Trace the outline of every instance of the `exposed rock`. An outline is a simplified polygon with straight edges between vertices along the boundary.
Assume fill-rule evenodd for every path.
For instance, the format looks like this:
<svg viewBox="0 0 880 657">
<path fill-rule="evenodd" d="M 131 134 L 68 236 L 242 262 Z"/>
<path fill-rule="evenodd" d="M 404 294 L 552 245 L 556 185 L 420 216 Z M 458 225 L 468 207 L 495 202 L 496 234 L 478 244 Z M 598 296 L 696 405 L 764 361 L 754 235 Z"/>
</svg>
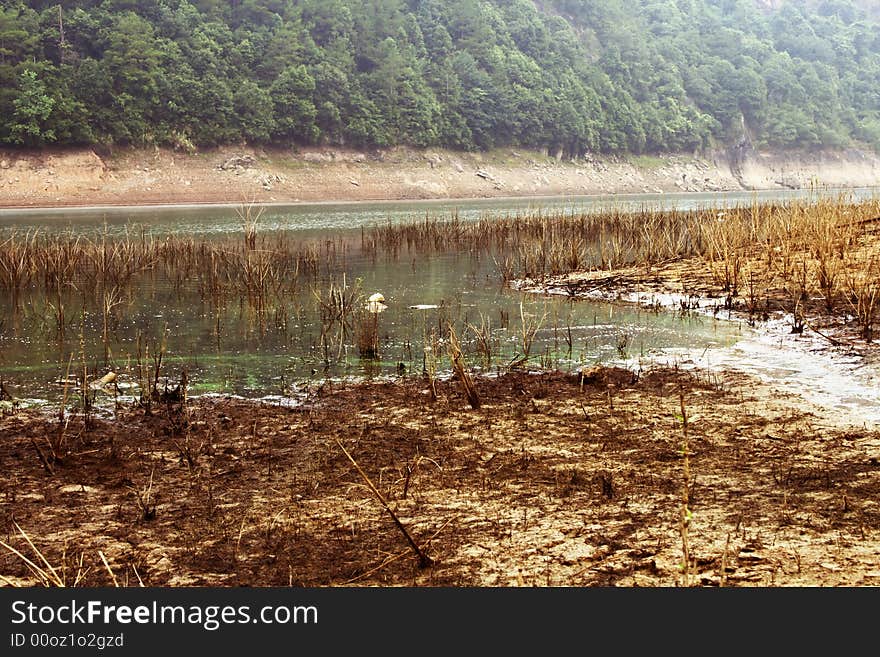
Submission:
<svg viewBox="0 0 880 657">
<path fill-rule="evenodd" d="M 254 167 L 256 163 L 255 158 L 249 155 L 238 155 L 228 158 L 227 160 L 220 164 L 218 168 L 222 170 L 227 170 L 246 169 Z"/>
<path fill-rule="evenodd" d="M 274 183 L 284 182 L 284 178 L 277 174 L 270 174 L 266 175 L 260 176 L 257 180 L 266 191 L 272 191 Z"/>
<path fill-rule="evenodd" d="M 417 198 L 443 198 L 449 196 L 449 189 L 445 184 L 421 179 L 413 180 L 406 178 L 403 183 L 408 192 L 406 196 Z"/>
<path fill-rule="evenodd" d="M 212 161 L 169 150 L 120 149 L 107 155 L 107 164 L 91 149 L 0 150 L 0 203 L 8 206 L 100 203 L 179 202 L 202 201 L 233 202 L 241 193 L 229 185 L 231 179 L 250 184 L 263 200 L 269 200 L 269 191 L 283 201 L 348 199 L 474 197 L 509 195 L 681 191 L 699 192 L 744 189 L 875 186 L 880 184 L 880 156 L 858 152 L 746 153 L 735 162 L 740 166 L 738 179 L 733 170 L 728 150 L 718 150 L 704 155 L 665 154 L 643 164 L 637 160 L 586 153 L 578 164 L 539 157 L 536 152 L 517 150 L 518 160 L 507 150 L 500 160 L 495 154 L 475 154 L 435 149 L 380 149 L 366 154 L 343 148 L 304 148 L 295 152 L 288 150 L 252 151 L 239 146 L 221 149 Z M 307 160 L 323 164 L 301 166 Z M 278 174 L 288 178 L 281 187 Z"/>
<path fill-rule="evenodd" d="M 332 154 L 326 153 L 307 152 L 302 155 L 302 159 L 306 162 L 313 163 L 324 163 L 333 161 Z"/>
<path fill-rule="evenodd" d="M 790 189 L 796 190 L 801 188 L 801 184 L 799 180 L 792 176 L 784 176 L 774 181 L 778 185 Z"/>
<path fill-rule="evenodd" d="M 442 157 L 438 154 L 431 152 L 425 154 L 425 158 L 429 164 L 432 169 L 440 165 L 443 161 Z"/>
<path fill-rule="evenodd" d="M 364 163 L 367 159 L 366 155 L 362 153 L 357 152 L 346 155 L 345 160 L 355 163 Z"/>
</svg>

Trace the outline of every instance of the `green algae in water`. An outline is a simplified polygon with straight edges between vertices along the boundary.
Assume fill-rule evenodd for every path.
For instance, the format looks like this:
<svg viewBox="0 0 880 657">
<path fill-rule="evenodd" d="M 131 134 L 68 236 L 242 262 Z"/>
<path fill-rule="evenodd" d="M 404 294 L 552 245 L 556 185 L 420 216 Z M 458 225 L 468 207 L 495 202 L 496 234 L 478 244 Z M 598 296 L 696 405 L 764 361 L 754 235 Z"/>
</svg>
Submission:
<svg viewBox="0 0 880 657">
<path fill-rule="evenodd" d="M 378 318 L 379 359 L 361 359 L 356 342 L 356 325 L 322 331 L 320 309 L 309 285 L 281 289 L 259 313 L 243 299 L 227 298 L 219 305 L 206 298 L 195 277 L 180 282 L 157 270 L 135 275 L 108 319 L 106 344 L 100 301 L 71 287 L 64 299 L 67 322 L 62 336 L 53 320 L 53 300 L 25 291 L 16 303 L 7 296 L 0 300 L 0 373 L 20 397 L 45 398 L 52 404 L 62 397 L 63 387 L 55 382 L 64 377 L 72 358 L 71 374 L 80 375 L 85 360 L 92 380 L 113 369 L 123 383 L 136 384 L 154 373 L 156 355 L 162 351 L 160 374 L 173 387 L 186 369 L 191 394 L 221 393 L 251 396 L 288 394 L 295 388 L 328 378 L 382 378 L 421 374 L 425 366 L 425 340 L 443 340 L 447 325 L 454 324 L 470 367 L 492 373 L 523 356 L 520 307 L 538 326 L 526 365 L 566 368 L 623 358 L 617 347 L 623 334 L 627 336 L 628 358 L 669 348 L 702 350 L 736 341 L 740 326 L 708 317 L 685 316 L 605 303 L 526 294 L 503 287 L 491 253 L 457 253 L 427 256 L 402 250 L 396 257 L 362 257 L 354 247 L 332 280 L 336 284 L 359 282 L 363 299 L 375 292 L 383 293 L 388 307 Z M 486 365 L 471 327 L 491 326 L 492 360 Z M 449 367 L 443 343 L 439 342 L 441 372 Z M 326 289 L 329 279 L 317 282 Z M 353 245 L 359 238 L 348 233 Z"/>
</svg>

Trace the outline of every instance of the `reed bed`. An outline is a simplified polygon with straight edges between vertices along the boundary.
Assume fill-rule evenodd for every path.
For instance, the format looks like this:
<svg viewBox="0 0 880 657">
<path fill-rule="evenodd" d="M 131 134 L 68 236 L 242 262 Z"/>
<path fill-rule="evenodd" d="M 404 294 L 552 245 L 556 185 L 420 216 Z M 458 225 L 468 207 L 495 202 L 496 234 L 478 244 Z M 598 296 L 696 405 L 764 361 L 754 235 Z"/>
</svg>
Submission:
<svg viewBox="0 0 880 657">
<path fill-rule="evenodd" d="M 635 266 L 643 267 L 649 277 L 654 267 L 677 260 L 697 258 L 706 265 L 697 274 L 708 273 L 715 290 L 723 294 L 727 308 L 744 302 L 753 314 L 774 304 L 800 318 L 809 312 L 853 316 L 863 339 L 871 340 L 880 302 L 880 198 L 854 201 L 844 196 L 695 209 L 689 211 L 642 209 L 627 212 L 618 208 L 596 213 L 535 212 L 498 217 L 484 216 L 472 222 L 426 218 L 404 224 L 379 226 L 362 234 L 362 249 L 373 254 L 468 252 L 490 252 L 505 283 L 517 279 L 540 283 L 549 278 L 578 271 L 609 270 Z"/>
<path fill-rule="evenodd" d="M 344 266 L 349 246 L 340 242 L 300 243 L 283 234 L 248 235 L 246 241 L 234 235 L 226 239 L 207 239 L 178 234 L 155 236 L 130 232 L 120 237 L 87 238 L 80 235 L 31 232 L 23 234 L 12 233 L 0 242 L 0 290 L 6 294 L 15 309 L 25 299 L 43 298 L 53 317 L 58 332 L 63 335 L 71 317 L 70 306 L 81 301 L 83 306 L 95 307 L 103 314 L 106 333 L 116 309 L 123 306 L 148 285 L 163 285 L 181 297 L 196 291 L 203 302 L 213 307 L 222 307 L 231 302 L 242 303 L 258 314 L 284 319 L 279 305 L 291 296 L 324 280 Z"/>
<path fill-rule="evenodd" d="M 709 212 L 658 211 L 645 209 L 631 212 L 616 209 L 600 213 L 547 213 L 542 211 L 502 216 L 483 215 L 474 222 L 461 221 L 456 214 L 449 218 L 425 216 L 424 220 L 378 226 L 362 232 L 361 245 L 364 252 L 379 255 L 398 255 L 402 253 L 432 254 L 454 252 L 493 253 L 503 278 L 524 277 L 537 279 L 581 269 L 594 268 L 611 269 L 638 261 L 646 262 L 699 253 L 703 249 L 704 239 L 700 228 Z"/>
<path fill-rule="evenodd" d="M 346 266 L 350 243 L 341 241 L 299 241 L 282 232 L 258 232 L 253 219 L 242 232 L 219 238 L 172 233 L 155 236 L 132 228 L 120 236 L 44 232 L 10 233 L 0 239 L 0 289 L 12 330 L 25 324 L 31 328 L 30 340 L 44 339 L 46 345 L 57 345 L 62 372 L 67 349 L 74 349 L 80 362 L 89 354 L 89 376 L 98 377 L 109 370 L 130 370 L 130 359 L 146 357 L 139 348 L 136 355 L 126 343 L 136 331 L 138 344 L 160 333 L 153 315 L 160 316 L 168 309 L 198 305 L 205 316 L 214 318 L 212 333 L 219 348 L 229 322 L 245 320 L 256 344 L 267 332 L 274 332 L 286 343 L 309 338 L 292 334 L 293 326 L 302 326 L 303 305 L 315 298 L 307 313 L 320 310 L 320 300 L 338 296 L 333 278 Z M 323 311 L 314 313 L 320 326 L 325 365 L 345 359 L 345 344 L 351 333 L 350 316 L 355 290 L 343 283 L 345 298 L 341 315 L 333 318 Z M 129 376 L 145 389 L 141 375 Z M 79 390 L 88 387 L 78 381 Z"/>
<path fill-rule="evenodd" d="M 612 269 L 634 265 L 650 266 L 673 259 L 697 256 L 705 257 L 719 284 L 737 294 L 743 286 L 747 262 L 761 256 L 784 279 L 790 279 L 807 258 L 811 287 L 824 292 L 832 308 L 838 300 L 833 298 L 847 280 L 847 264 L 865 237 L 877 229 L 880 200 L 855 202 L 837 198 L 687 210 L 623 209 L 581 213 L 537 211 L 503 216 L 484 215 L 473 221 L 462 221 L 456 213 L 397 224 L 379 225 L 361 230 L 360 254 L 375 257 L 427 256 L 444 253 L 488 254 L 495 258 L 501 279 L 528 278 L 535 280 L 579 270 Z M 244 237 L 210 238 L 173 234 L 157 236 L 131 230 L 121 237 L 85 237 L 72 234 L 12 233 L 0 242 L 0 289 L 13 296 L 38 290 L 53 295 L 71 285 L 92 290 L 124 289 L 142 274 L 161 275 L 177 289 L 195 283 L 204 299 L 216 300 L 235 295 L 258 305 L 270 297 L 340 273 L 355 246 L 341 237 L 304 243 L 283 232 L 257 233 L 253 221 L 245 226 Z"/>
<path fill-rule="evenodd" d="M 876 291 L 880 285 L 880 202 L 876 199 L 859 203 L 849 203 L 839 200 L 821 199 L 813 203 L 793 203 L 782 206 L 755 206 L 720 216 L 705 229 L 709 249 L 701 255 L 708 265 L 714 284 L 726 293 L 728 307 L 745 297 L 751 310 L 763 302 L 765 307 L 772 302 L 794 315 L 796 331 L 802 329 L 806 315 L 845 316 L 852 314 L 862 337 L 870 342 L 876 304 Z"/>
</svg>

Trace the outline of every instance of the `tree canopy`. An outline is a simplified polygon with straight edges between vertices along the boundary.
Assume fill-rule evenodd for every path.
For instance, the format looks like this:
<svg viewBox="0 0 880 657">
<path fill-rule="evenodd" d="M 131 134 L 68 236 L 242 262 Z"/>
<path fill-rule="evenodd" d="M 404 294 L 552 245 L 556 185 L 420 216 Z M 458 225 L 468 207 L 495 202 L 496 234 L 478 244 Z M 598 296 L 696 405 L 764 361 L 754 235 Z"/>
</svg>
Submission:
<svg viewBox="0 0 880 657">
<path fill-rule="evenodd" d="M 230 143 L 327 144 L 373 147 L 399 144 L 477 149 L 516 145 L 566 153 L 691 151 L 743 140 L 776 148 L 864 145 L 880 150 L 880 17 L 867 0 L 763 1 L 753 0 L 350 0 L 0 0 L 0 143 L 36 146 L 46 143 L 164 145 L 189 148 Z"/>
</svg>

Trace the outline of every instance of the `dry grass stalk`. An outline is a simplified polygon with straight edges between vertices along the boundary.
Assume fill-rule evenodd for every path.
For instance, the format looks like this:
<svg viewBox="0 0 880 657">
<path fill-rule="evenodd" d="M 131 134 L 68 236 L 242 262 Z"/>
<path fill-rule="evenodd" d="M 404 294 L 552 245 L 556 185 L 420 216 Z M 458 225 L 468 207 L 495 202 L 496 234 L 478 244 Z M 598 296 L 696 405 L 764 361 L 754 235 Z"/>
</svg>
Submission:
<svg viewBox="0 0 880 657">
<path fill-rule="evenodd" d="M 62 398 L 59 404 L 58 417 L 58 427 L 57 432 L 52 437 L 47 439 L 53 460 L 58 461 L 65 447 L 66 440 L 65 438 L 66 432 L 69 422 L 69 418 L 66 412 L 70 378 L 70 370 L 72 365 L 73 355 L 71 352 L 68 363 L 63 386 Z"/>
<path fill-rule="evenodd" d="M 546 319 L 547 315 L 546 310 L 540 318 L 525 312 L 524 304 L 521 299 L 519 306 L 520 322 L 520 344 L 522 351 L 521 357 L 516 361 L 515 365 L 520 365 L 528 361 L 536 335 Z"/>
<path fill-rule="evenodd" d="M 855 316 L 861 337 L 869 344 L 873 339 L 873 326 L 875 322 L 878 308 L 880 304 L 880 274 L 865 274 L 860 276 L 856 275 L 850 275 L 848 283 L 849 293 L 847 301 Z M 866 267 L 865 272 L 875 272 L 880 271 L 880 259 L 874 258 Z"/>
<path fill-rule="evenodd" d="M 244 242 L 246 249 L 252 251 L 256 249 L 256 242 L 258 225 L 265 209 L 263 206 L 256 208 L 254 199 L 239 205 L 236 210 L 243 228 Z"/>
<path fill-rule="evenodd" d="M 368 476 L 352 456 L 345 448 L 340 441 L 336 439 L 337 444 L 345 455 L 354 466 L 369 488 L 392 518 L 395 524 L 404 535 L 408 543 L 415 553 L 418 559 L 419 567 L 423 569 L 433 565 L 433 561 L 419 546 L 393 510 L 390 507 L 387 502 Z"/>
<path fill-rule="evenodd" d="M 451 323 L 449 329 L 448 348 L 454 372 L 461 384 L 471 408 L 476 409 L 480 409 L 480 400 L 471 375 L 464 363 L 464 358 L 457 335 Z"/>
<path fill-rule="evenodd" d="M 468 327 L 473 334 L 476 341 L 477 351 L 480 355 L 485 369 L 490 369 L 492 364 L 493 354 L 494 349 L 493 344 L 491 320 L 487 317 L 481 314 L 481 322 L 479 328 L 472 324 L 468 324 Z"/>
<path fill-rule="evenodd" d="M 14 520 L 13 524 L 36 556 L 36 561 L 31 559 L 15 548 L 5 542 L 0 541 L 0 545 L 23 561 L 29 570 L 40 582 L 45 587 L 67 587 L 68 583 L 63 575 L 52 565 L 40 550 L 36 547 L 31 539 L 27 534 Z M 80 566 L 71 585 L 75 586 L 80 583 L 84 575 L 81 557 Z M 10 580 L 3 578 L 8 582 Z"/>
<path fill-rule="evenodd" d="M 433 403 L 438 398 L 436 386 L 437 372 L 440 362 L 440 342 L 437 336 L 436 330 L 432 329 L 429 335 L 426 330 L 424 337 L 423 356 L 423 365 L 424 373 L 427 377 L 429 381 L 429 388 L 430 398 Z"/>
<path fill-rule="evenodd" d="M 102 561 L 112 580 L 115 587 L 119 589 L 119 584 L 105 556 L 101 550 L 98 550 L 98 554 Z"/>
</svg>

